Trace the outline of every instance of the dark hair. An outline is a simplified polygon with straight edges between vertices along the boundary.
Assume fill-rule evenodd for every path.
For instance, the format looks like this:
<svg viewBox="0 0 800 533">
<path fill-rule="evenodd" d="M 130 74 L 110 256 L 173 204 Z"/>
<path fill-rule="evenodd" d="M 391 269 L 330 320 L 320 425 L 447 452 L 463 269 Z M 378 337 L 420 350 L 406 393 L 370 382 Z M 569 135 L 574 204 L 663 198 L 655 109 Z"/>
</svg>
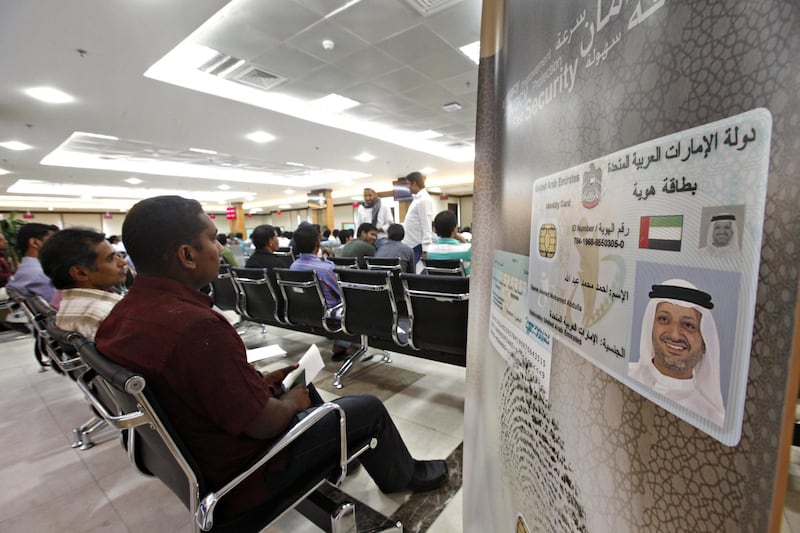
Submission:
<svg viewBox="0 0 800 533">
<path fill-rule="evenodd" d="M 119 242 L 119 237 L 116 235 L 111 235 L 107 237 L 107 241 L 111 244 L 115 244 Z"/>
<path fill-rule="evenodd" d="M 357 233 L 357 234 L 360 239 L 361 234 L 365 232 L 367 233 L 371 231 L 377 231 L 377 228 L 371 223 L 363 223 L 359 225 Z"/>
<path fill-rule="evenodd" d="M 227 245 L 228 237 L 227 235 L 223 233 L 219 233 L 216 237 L 217 241 L 223 246 Z"/>
<path fill-rule="evenodd" d="M 456 215 L 451 211 L 447 210 L 441 212 L 436 215 L 433 221 L 433 226 L 437 234 L 441 237 L 450 238 L 457 225 Z"/>
<path fill-rule="evenodd" d="M 405 179 L 410 183 L 414 183 L 421 188 L 425 188 L 425 176 L 421 173 L 417 171 L 408 174 Z"/>
<path fill-rule="evenodd" d="M 313 225 L 301 225 L 295 230 L 293 235 L 295 246 L 299 254 L 300 253 L 313 253 L 315 250 L 319 242 L 319 232 Z"/>
<path fill-rule="evenodd" d="M 338 229 L 334 229 L 332 233 L 333 237 L 338 238 L 340 234 L 340 231 Z"/>
<path fill-rule="evenodd" d="M 387 232 L 387 236 L 389 240 L 396 241 L 402 241 L 405 235 L 404 227 L 400 224 L 394 223 L 388 227 Z"/>
<path fill-rule="evenodd" d="M 177 196 L 159 196 L 142 200 L 133 206 L 126 216 L 122 229 L 122 236 L 128 252 L 136 266 L 138 272 L 146 274 L 158 273 L 169 265 L 169 255 L 185 244 L 197 245 L 199 234 L 205 229 L 204 210 L 198 201 Z"/>
<path fill-rule="evenodd" d="M 328 229 L 325 229 L 323 232 L 323 236 L 326 240 L 327 239 L 330 237 L 331 233 L 332 232 Z"/>
<path fill-rule="evenodd" d="M 88 228 L 75 227 L 59 231 L 47 240 L 40 251 L 39 258 L 44 272 L 52 281 L 56 289 L 68 289 L 75 286 L 75 281 L 69 272 L 71 267 L 80 265 L 95 271 L 97 255 L 96 246 L 104 241 L 105 235 Z"/>
<path fill-rule="evenodd" d="M 38 239 L 43 239 L 48 233 L 60 231 L 58 227 L 54 225 L 48 225 L 40 223 L 26 223 L 20 227 L 17 237 L 17 246 L 21 254 L 24 255 L 27 253 L 29 244 L 29 239 L 33 238 Z"/>
<path fill-rule="evenodd" d="M 270 225 L 264 224 L 256 227 L 252 232 L 250 236 L 252 243 L 256 249 L 262 249 L 266 247 L 268 242 L 277 235 L 274 227 Z"/>
</svg>

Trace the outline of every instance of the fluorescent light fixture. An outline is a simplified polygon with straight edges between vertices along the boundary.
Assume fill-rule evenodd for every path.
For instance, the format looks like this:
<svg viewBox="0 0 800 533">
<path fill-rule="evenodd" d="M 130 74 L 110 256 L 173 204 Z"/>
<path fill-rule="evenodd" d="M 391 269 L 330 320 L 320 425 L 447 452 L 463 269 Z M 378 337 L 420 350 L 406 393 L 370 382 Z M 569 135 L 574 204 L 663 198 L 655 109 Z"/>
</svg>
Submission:
<svg viewBox="0 0 800 533">
<path fill-rule="evenodd" d="M 253 214 L 259 213 L 263 211 L 263 209 L 259 207 L 257 207 L 249 210 L 250 213 Z"/>
<path fill-rule="evenodd" d="M 261 143 L 265 143 L 274 140 L 275 138 L 274 136 L 264 131 L 259 130 L 246 135 L 246 138 L 254 142 Z"/>
<path fill-rule="evenodd" d="M 219 201 L 224 204 L 232 199 L 244 197 L 250 193 L 243 191 L 228 191 L 210 190 L 206 191 L 165 189 L 135 188 L 120 186 L 99 186 L 69 183 L 54 183 L 35 180 L 24 180 L 17 181 L 7 189 L 9 193 L 17 194 L 40 195 L 52 197 L 62 196 L 74 200 L 77 195 L 81 200 L 102 199 L 125 199 L 138 200 L 155 196 L 176 195 L 195 199 L 202 202 Z"/>
<path fill-rule="evenodd" d="M 68 103 L 74 101 L 73 97 L 66 93 L 57 89 L 50 87 L 34 87 L 24 91 L 27 95 L 43 102 L 56 104 L 63 103 Z"/>
<path fill-rule="evenodd" d="M 27 150 L 32 148 L 32 146 L 26 144 L 19 141 L 8 141 L 0 143 L 0 147 L 7 148 L 5 149 L 16 151 L 20 151 Z"/>
<path fill-rule="evenodd" d="M 441 194 L 442 192 L 442 191 L 441 187 L 430 187 L 429 189 L 428 187 L 428 192 L 436 194 Z"/>
<path fill-rule="evenodd" d="M 50 211 L 54 211 L 54 208 L 51 206 L 47 208 L 49 212 Z"/>
<path fill-rule="evenodd" d="M 5 175 L 10 173 L 12 172 L 5 169 L 1 168 L 0 169 L 0 175 Z"/>
<path fill-rule="evenodd" d="M 205 149 L 197 148 L 190 147 L 189 150 L 190 151 L 203 154 L 214 155 L 218 154 L 218 152 L 217 151 Z"/>
<path fill-rule="evenodd" d="M 366 152 L 363 152 L 357 156 L 353 157 L 355 159 L 362 162 L 367 162 L 371 161 L 375 159 L 375 156 L 372 155 Z"/>
<path fill-rule="evenodd" d="M 140 179 L 135 177 L 132 177 L 125 180 L 124 181 L 132 185 L 137 185 L 143 183 L 143 180 Z"/>
<path fill-rule="evenodd" d="M 295 192 L 295 190 L 291 189 L 285 189 L 283 192 L 288 195 L 294 194 Z"/>
<path fill-rule="evenodd" d="M 429 174 L 436 172 L 437 169 L 430 167 L 425 167 L 421 169 L 420 170 L 421 173 L 426 175 Z"/>
<path fill-rule="evenodd" d="M 480 59 L 480 41 L 476 41 L 460 47 L 458 48 L 463 54 L 477 65 Z"/>
<path fill-rule="evenodd" d="M 302 163 L 294 162 L 290 161 L 286 161 L 285 164 L 289 166 L 302 167 L 306 166 Z"/>
<path fill-rule="evenodd" d="M 217 188 L 224 191 L 230 190 L 232 188 L 228 185 L 226 184 L 222 184 L 217 187 Z"/>
<path fill-rule="evenodd" d="M 462 109 L 462 107 L 460 103 L 456 102 L 451 102 L 444 104 L 442 107 L 443 111 L 448 112 L 452 112 L 457 111 Z"/>
<path fill-rule="evenodd" d="M 429 129 L 418 133 L 419 134 L 416 134 L 417 137 L 423 139 L 432 139 L 440 137 L 444 136 L 443 135 L 442 133 L 432 130 Z"/>
<path fill-rule="evenodd" d="M 280 209 L 291 209 L 292 206 L 288 204 L 282 204 L 277 206 Z"/>
<path fill-rule="evenodd" d="M 310 104 L 316 108 L 332 113 L 340 113 L 348 109 L 361 105 L 360 102 L 351 99 L 334 93 L 331 93 L 326 96 L 310 102 Z"/>
<path fill-rule="evenodd" d="M 164 155 L 176 151 L 168 147 L 150 146 L 150 151 L 140 151 L 128 157 L 110 157 L 118 153 L 114 144 L 109 142 L 105 147 L 100 143 L 92 143 L 92 152 L 85 152 L 85 132 L 75 132 L 52 152 L 43 158 L 40 163 L 44 165 L 123 172 L 127 175 L 135 174 L 142 175 L 151 174 L 211 180 L 223 183 L 247 183 L 276 185 L 282 187 L 312 188 L 316 186 L 344 180 L 368 177 L 368 173 L 345 170 L 310 168 L 301 174 L 284 174 L 277 171 L 253 170 L 246 167 L 263 165 L 263 161 L 255 159 L 246 161 L 245 168 L 224 165 L 213 161 L 209 164 L 198 165 L 194 162 L 166 157 L 156 158 L 152 152 L 160 150 Z M 241 193 L 236 196 L 243 196 L 249 193 Z M 281 166 L 273 163 L 272 167 Z"/>
<path fill-rule="evenodd" d="M 363 201 L 363 196 L 350 196 L 351 200 L 360 202 Z"/>
<path fill-rule="evenodd" d="M 82 135 L 88 137 L 107 140 L 115 141 L 119 140 L 119 138 L 115 136 L 105 135 L 101 134 L 89 133 L 84 132 Z"/>
</svg>

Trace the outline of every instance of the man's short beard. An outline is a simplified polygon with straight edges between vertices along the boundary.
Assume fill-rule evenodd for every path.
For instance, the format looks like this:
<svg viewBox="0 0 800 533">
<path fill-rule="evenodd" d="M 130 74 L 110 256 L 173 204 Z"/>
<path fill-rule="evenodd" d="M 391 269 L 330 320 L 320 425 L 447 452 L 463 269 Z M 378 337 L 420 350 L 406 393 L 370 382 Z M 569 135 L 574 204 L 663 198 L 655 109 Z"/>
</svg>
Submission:
<svg viewBox="0 0 800 533">
<path fill-rule="evenodd" d="M 667 368 L 680 372 L 693 371 L 702 359 L 705 351 L 705 347 L 701 348 L 696 355 L 689 358 L 680 358 L 673 356 L 663 350 L 661 345 L 662 339 L 659 339 L 659 342 L 653 343 L 654 357 L 662 363 Z M 676 342 L 670 341 L 674 344 L 681 344 L 685 346 L 689 349 L 690 345 L 683 341 Z"/>
</svg>

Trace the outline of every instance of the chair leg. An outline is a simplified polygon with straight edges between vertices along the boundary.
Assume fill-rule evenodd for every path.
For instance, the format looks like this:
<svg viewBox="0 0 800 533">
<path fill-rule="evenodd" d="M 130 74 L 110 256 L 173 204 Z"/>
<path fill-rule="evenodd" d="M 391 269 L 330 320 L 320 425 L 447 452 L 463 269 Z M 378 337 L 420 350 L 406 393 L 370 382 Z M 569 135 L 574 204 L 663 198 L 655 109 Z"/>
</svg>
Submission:
<svg viewBox="0 0 800 533">
<path fill-rule="evenodd" d="M 77 428 L 73 429 L 74 442 L 70 445 L 74 448 L 78 448 L 81 450 L 86 450 L 92 448 L 95 444 L 91 438 L 91 433 L 107 425 L 106 421 L 98 417 L 94 417 Z"/>
<path fill-rule="evenodd" d="M 338 371 L 334 375 L 334 380 L 333 384 L 334 388 L 339 389 L 343 388 L 341 381 L 344 376 L 352 369 L 353 365 L 361 359 L 368 351 L 368 346 L 362 345 L 363 346 L 347 359 L 344 362 Z"/>
</svg>

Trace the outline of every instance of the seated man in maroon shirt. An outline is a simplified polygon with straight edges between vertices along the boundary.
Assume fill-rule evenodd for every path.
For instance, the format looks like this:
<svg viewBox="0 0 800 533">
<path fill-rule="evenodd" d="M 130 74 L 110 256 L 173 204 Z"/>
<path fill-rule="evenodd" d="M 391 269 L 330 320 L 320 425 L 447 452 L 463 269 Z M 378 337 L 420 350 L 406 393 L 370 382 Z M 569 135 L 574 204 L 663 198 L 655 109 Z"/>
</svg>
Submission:
<svg viewBox="0 0 800 533">
<path fill-rule="evenodd" d="M 199 290 L 217 276 L 221 246 L 216 239 L 216 229 L 197 201 L 174 196 L 161 196 L 140 201 L 128 213 L 123 225 L 123 240 L 139 271 L 131 290 L 104 321 L 96 335 L 97 348 L 109 358 L 142 374 L 159 398 L 169 418 L 215 489 L 231 479 L 264 450 L 272 440 L 301 419 L 309 407 L 323 402 L 312 386 L 282 391 L 280 382 L 296 365 L 262 376 L 247 363 L 245 347 L 236 331 L 223 316 L 212 310 L 210 298 Z M 375 435 L 379 445 L 359 458 L 382 492 L 434 490 L 446 482 L 449 474 L 445 461 L 414 461 L 381 401 L 373 396 L 355 395 L 334 400 L 346 411 L 348 443 L 358 444 Z M 277 496 L 283 488 L 324 464 L 332 464 L 338 453 L 338 419 L 333 413 L 296 441 L 287 452 L 266 465 L 221 502 L 220 513 L 238 513 Z"/>
</svg>

